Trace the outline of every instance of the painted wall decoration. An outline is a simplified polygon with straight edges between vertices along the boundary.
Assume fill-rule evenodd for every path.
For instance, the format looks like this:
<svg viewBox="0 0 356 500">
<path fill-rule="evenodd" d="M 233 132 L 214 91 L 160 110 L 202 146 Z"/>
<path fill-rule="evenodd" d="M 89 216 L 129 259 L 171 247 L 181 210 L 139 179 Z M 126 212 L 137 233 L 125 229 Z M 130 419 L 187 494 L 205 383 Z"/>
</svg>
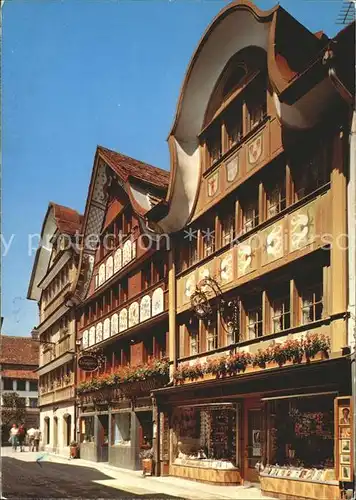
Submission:
<svg viewBox="0 0 356 500">
<path fill-rule="evenodd" d="M 247 150 L 248 162 L 250 165 L 254 165 L 258 162 L 262 155 L 263 151 L 263 136 L 264 135 L 260 134 L 258 136 L 249 143 Z"/>
<path fill-rule="evenodd" d="M 96 331 L 95 326 L 92 326 L 89 330 L 89 346 L 91 346 L 95 344 L 96 340 Z"/>
<path fill-rule="evenodd" d="M 106 280 L 110 279 L 113 275 L 113 257 L 111 256 L 109 256 L 106 262 Z"/>
<path fill-rule="evenodd" d="M 221 281 L 225 283 L 231 281 L 233 278 L 233 259 L 232 252 L 228 252 L 220 261 L 220 277 Z"/>
<path fill-rule="evenodd" d="M 103 284 L 105 282 L 106 270 L 105 263 L 102 263 L 99 268 L 99 286 Z"/>
<path fill-rule="evenodd" d="M 164 312 L 164 290 L 160 287 L 153 291 L 152 296 L 148 295 L 143 296 L 139 304 L 138 302 L 134 302 L 128 307 L 130 309 L 124 308 L 118 313 L 113 314 L 110 318 L 106 318 L 103 323 L 101 321 L 83 333 L 83 337 L 87 337 L 82 342 L 83 348 L 93 345 L 136 325 L 140 322 L 145 321 L 154 316 Z"/>
<path fill-rule="evenodd" d="M 158 288 L 153 292 L 152 297 L 152 316 L 156 316 L 164 311 L 164 293 L 162 288 Z"/>
<path fill-rule="evenodd" d="M 199 269 L 199 278 L 198 282 L 200 282 L 202 280 L 210 277 L 210 271 L 208 267 L 204 267 Z M 205 286 L 201 286 L 201 290 L 204 292 L 205 292 L 209 291 L 209 287 Z"/>
<path fill-rule="evenodd" d="M 108 180 L 106 163 L 100 163 L 97 169 L 94 184 L 92 198 L 97 204 L 90 204 L 84 238 L 85 246 L 83 254 L 81 267 L 79 271 L 84 278 L 78 281 L 77 295 L 83 299 L 87 294 L 91 280 L 94 267 L 94 257 L 95 249 L 91 238 L 87 238 L 88 235 L 93 234 L 100 234 L 101 229 L 103 222 L 108 194 L 106 187 Z"/>
<path fill-rule="evenodd" d="M 115 251 L 114 258 L 114 273 L 118 272 L 122 267 L 122 250 L 123 249 L 119 248 Z"/>
<path fill-rule="evenodd" d="M 106 318 L 104 321 L 103 335 L 103 339 L 106 339 L 110 337 L 110 335 L 111 323 L 110 318 Z"/>
<path fill-rule="evenodd" d="M 263 234 L 264 242 L 263 262 L 266 264 L 282 257 L 284 252 L 283 243 L 283 236 L 284 238 L 283 229 L 283 223 L 281 222 L 266 229 Z"/>
<path fill-rule="evenodd" d="M 217 171 L 207 179 L 207 192 L 209 197 L 214 197 L 218 190 L 219 175 L 219 172 Z"/>
<path fill-rule="evenodd" d="M 102 263 L 99 268 L 99 272 L 97 276 L 95 276 L 95 288 L 102 285 L 105 281 L 109 279 L 124 266 L 128 264 L 132 259 L 136 258 L 136 242 L 132 243 L 129 239 L 125 243 L 123 249 L 119 248 L 115 251 L 114 256 L 109 256 L 105 263 Z"/>
<path fill-rule="evenodd" d="M 88 339 L 89 334 L 88 330 L 86 330 L 83 332 L 82 341 L 82 348 L 84 349 L 88 347 L 89 343 L 89 337 Z"/>
<path fill-rule="evenodd" d="M 139 306 L 138 302 L 134 302 L 130 304 L 129 309 L 129 317 L 128 322 L 129 328 L 134 326 L 138 324 L 139 322 Z"/>
<path fill-rule="evenodd" d="M 119 333 L 119 317 L 117 313 L 115 313 L 111 318 L 111 335 L 115 335 Z"/>
<path fill-rule="evenodd" d="M 194 293 L 196 286 L 196 281 L 195 276 L 196 275 L 192 274 L 186 278 L 184 290 L 184 294 L 186 298 L 190 298 L 193 293 Z"/>
<path fill-rule="evenodd" d="M 124 267 L 128 262 L 130 262 L 132 254 L 132 245 L 131 240 L 127 240 L 124 245 L 123 248 L 123 263 Z"/>
<path fill-rule="evenodd" d="M 119 332 L 125 331 L 128 327 L 128 313 L 126 308 L 125 308 L 121 310 L 119 316 Z"/>
<path fill-rule="evenodd" d="M 107 185 L 108 178 L 106 170 L 106 165 L 102 164 L 101 164 L 98 169 L 96 180 L 93 192 L 93 200 L 100 203 L 105 203 L 107 199 L 108 195 L 106 188 L 105 190 L 106 183 Z"/>
<path fill-rule="evenodd" d="M 291 252 L 298 249 L 303 247 L 310 243 L 314 240 L 315 232 L 315 205 L 314 203 L 304 207 L 291 214 L 290 219 L 290 250 Z"/>
<path fill-rule="evenodd" d="M 151 316 L 151 298 L 148 294 L 141 299 L 140 306 L 140 321 L 144 321 L 150 318 Z"/>
<path fill-rule="evenodd" d="M 238 246 L 237 250 L 238 268 L 238 276 L 242 276 L 246 274 L 252 270 L 252 256 L 253 252 L 252 248 L 251 241 L 247 241 L 246 243 L 242 243 Z"/>
<path fill-rule="evenodd" d="M 239 171 L 239 155 L 235 155 L 227 160 L 225 164 L 226 174 L 226 178 L 228 182 L 231 182 L 235 180 L 238 175 Z"/>
<path fill-rule="evenodd" d="M 103 325 L 100 321 L 96 326 L 96 341 L 97 343 L 102 341 L 103 339 Z"/>
</svg>

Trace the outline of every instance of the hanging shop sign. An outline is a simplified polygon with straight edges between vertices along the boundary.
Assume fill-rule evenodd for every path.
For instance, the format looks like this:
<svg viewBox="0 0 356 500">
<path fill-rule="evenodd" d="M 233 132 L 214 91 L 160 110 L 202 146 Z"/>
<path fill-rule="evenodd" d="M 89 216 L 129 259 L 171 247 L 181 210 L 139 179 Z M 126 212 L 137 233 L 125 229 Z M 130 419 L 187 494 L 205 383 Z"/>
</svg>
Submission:
<svg viewBox="0 0 356 500">
<path fill-rule="evenodd" d="M 98 358 L 91 355 L 82 355 L 78 360 L 78 367 L 82 370 L 87 372 L 91 372 L 97 370 L 99 366 L 99 363 Z"/>
<path fill-rule="evenodd" d="M 353 448 L 354 444 L 353 429 L 353 424 L 352 420 L 353 416 L 352 401 L 350 396 L 348 397 L 339 397 L 335 399 L 335 433 L 336 451 L 337 451 L 335 459 L 336 465 L 336 474 L 339 481 L 346 482 L 351 482 L 353 475 Z"/>
</svg>

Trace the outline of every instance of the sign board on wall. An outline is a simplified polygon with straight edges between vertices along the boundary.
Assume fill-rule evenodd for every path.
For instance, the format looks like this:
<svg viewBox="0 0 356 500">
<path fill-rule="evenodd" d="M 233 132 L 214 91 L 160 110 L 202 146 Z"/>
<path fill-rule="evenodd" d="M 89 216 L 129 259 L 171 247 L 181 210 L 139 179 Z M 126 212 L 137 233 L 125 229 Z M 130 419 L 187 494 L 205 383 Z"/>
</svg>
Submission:
<svg viewBox="0 0 356 500">
<path fill-rule="evenodd" d="M 98 360 L 97 358 L 91 355 L 82 355 L 78 360 L 78 367 L 82 370 L 87 372 L 91 372 L 97 370 L 99 365 Z"/>
</svg>

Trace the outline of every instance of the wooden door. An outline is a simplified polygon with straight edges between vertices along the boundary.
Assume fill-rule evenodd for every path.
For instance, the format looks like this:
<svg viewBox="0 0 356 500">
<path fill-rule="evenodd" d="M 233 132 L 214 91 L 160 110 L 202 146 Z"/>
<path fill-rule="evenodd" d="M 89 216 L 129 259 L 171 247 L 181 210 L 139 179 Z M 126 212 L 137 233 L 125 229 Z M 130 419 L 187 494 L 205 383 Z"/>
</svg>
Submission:
<svg viewBox="0 0 356 500">
<path fill-rule="evenodd" d="M 245 400 L 244 405 L 244 477 L 245 481 L 258 482 L 258 472 L 255 467 L 257 463 L 261 461 L 262 453 L 262 412 L 260 402 L 259 400 Z"/>
</svg>

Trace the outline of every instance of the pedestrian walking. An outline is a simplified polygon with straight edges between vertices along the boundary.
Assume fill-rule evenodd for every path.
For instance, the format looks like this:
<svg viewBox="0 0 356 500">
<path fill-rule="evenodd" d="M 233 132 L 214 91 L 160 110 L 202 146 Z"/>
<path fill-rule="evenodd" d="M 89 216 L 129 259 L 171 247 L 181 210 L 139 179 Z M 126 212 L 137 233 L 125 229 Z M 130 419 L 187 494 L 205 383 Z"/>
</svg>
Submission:
<svg viewBox="0 0 356 500">
<path fill-rule="evenodd" d="M 18 442 L 18 426 L 15 424 L 13 424 L 11 429 L 10 430 L 10 443 L 11 441 L 13 451 L 15 451 L 17 450 Z"/>
<path fill-rule="evenodd" d="M 35 451 L 34 436 L 35 432 L 35 428 L 31 427 L 27 432 L 28 442 L 29 447 L 29 451 Z"/>
<path fill-rule="evenodd" d="M 19 428 L 18 429 L 18 440 L 20 448 L 20 452 L 26 451 L 24 449 L 24 445 L 26 434 L 26 430 L 24 424 L 21 424 Z"/>
<path fill-rule="evenodd" d="M 36 427 L 35 430 L 33 438 L 34 440 L 34 447 L 36 452 L 40 451 L 39 450 L 39 445 L 41 438 L 41 433 L 38 427 Z"/>
</svg>

